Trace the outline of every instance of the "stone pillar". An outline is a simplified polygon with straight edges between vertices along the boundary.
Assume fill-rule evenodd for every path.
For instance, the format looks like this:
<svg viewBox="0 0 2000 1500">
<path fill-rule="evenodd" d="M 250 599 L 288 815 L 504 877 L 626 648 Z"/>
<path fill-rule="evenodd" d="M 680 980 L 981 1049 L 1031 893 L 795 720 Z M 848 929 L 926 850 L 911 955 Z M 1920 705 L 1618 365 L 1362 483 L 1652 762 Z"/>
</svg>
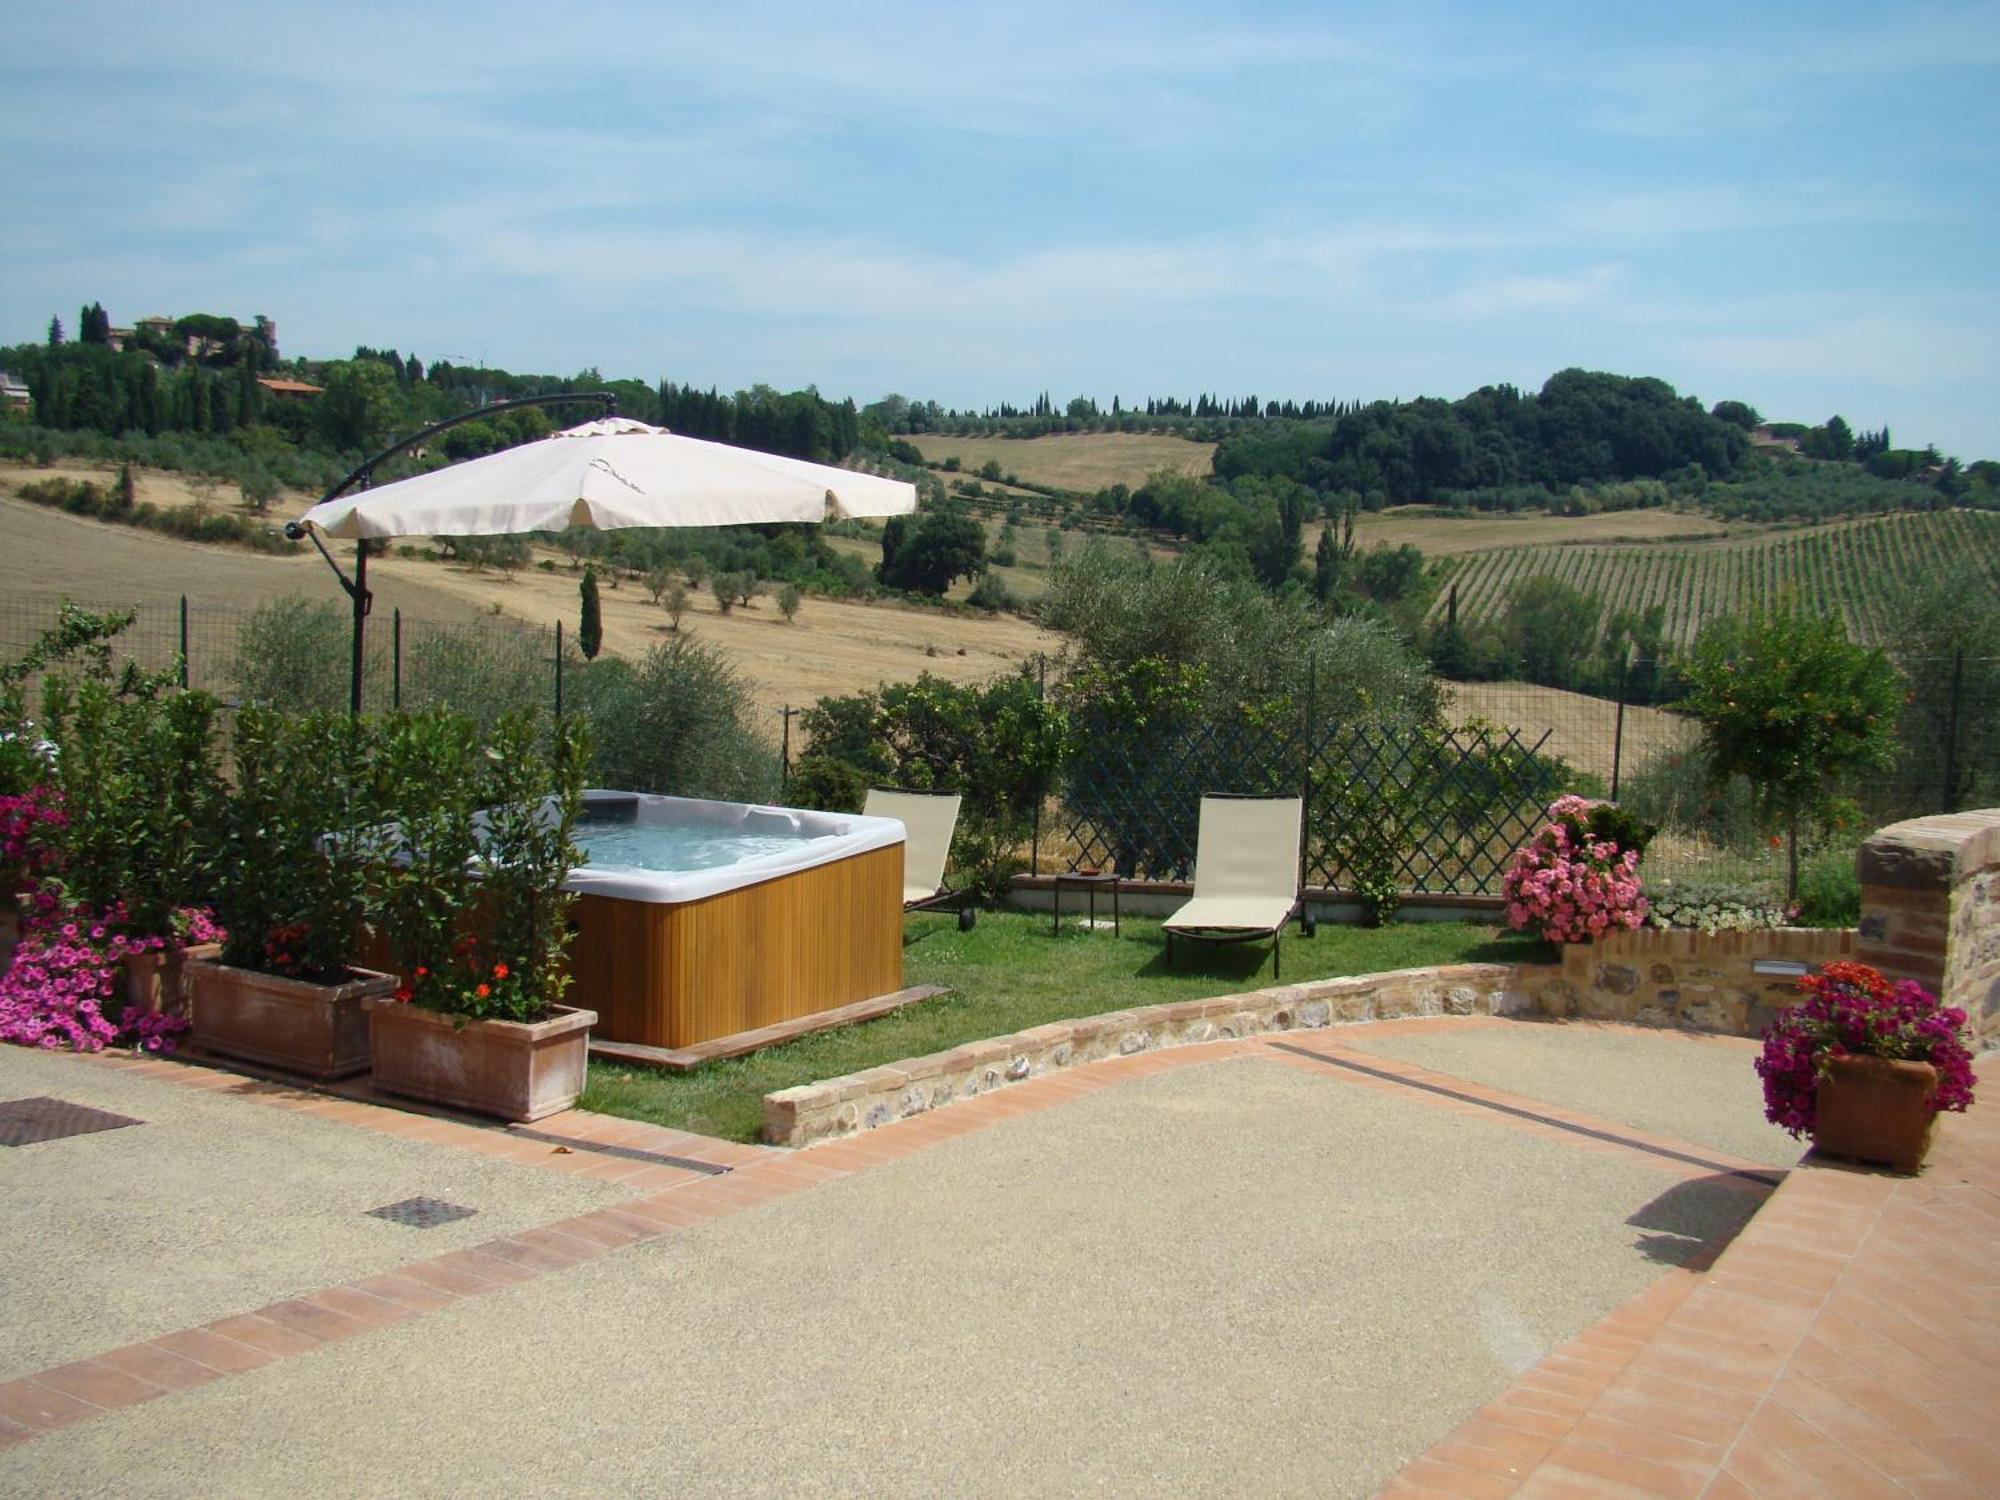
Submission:
<svg viewBox="0 0 2000 1500">
<path fill-rule="evenodd" d="M 1970 1028 L 1987 1038 L 2000 1032 L 2000 808 L 1904 821 L 1879 830 L 1863 844 L 1858 857 L 1862 909 L 1855 958 L 1890 977 L 1913 979 L 1968 1014 Z"/>
</svg>

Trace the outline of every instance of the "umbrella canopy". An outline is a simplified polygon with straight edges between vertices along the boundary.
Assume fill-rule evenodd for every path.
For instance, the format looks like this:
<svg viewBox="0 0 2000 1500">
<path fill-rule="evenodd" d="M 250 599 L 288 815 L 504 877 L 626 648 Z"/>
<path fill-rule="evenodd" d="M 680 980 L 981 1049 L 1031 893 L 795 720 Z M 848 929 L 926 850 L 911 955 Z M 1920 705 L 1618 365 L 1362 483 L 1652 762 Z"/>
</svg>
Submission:
<svg viewBox="0 0 2000 1500">
<path fill-rule="evenodd" d="M 606 417 L 516 447 L 315 505 L 300 519 L 329 537 L 371 539 L 413 535 L 497 535 L 560 531 L 572 526 L 597 528 L 690 527 L 796 522 L 909 514 L 916 508 L 916 489 L 908 483 L 682 436 L 630 419 Z"/>
</svg>

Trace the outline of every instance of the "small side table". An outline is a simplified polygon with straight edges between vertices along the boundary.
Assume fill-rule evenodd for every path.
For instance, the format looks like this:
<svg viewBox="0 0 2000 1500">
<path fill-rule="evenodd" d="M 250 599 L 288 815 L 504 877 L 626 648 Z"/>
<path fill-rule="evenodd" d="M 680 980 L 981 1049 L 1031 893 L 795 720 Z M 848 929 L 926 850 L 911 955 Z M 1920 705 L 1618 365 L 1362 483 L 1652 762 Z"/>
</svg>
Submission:
<svg viewBox="0 0 2000 1500">
<path fill-rule="evenodd" d="M 1097 892 L 1101 889 L 1108 889 L 1111 901 L 1115 936 L 1122 936 L 1120 908 L 1122 877 L 1114 872 L 1073 872 L 1056 873 L 1053 878 L 1053 913 L 1052 936 L 1059 935 L 1060 929 L 1062 891 L 1066 885 L 1087 889 L 1089 898 L 1089 923 L 1094 929 Z"/>
</svg>

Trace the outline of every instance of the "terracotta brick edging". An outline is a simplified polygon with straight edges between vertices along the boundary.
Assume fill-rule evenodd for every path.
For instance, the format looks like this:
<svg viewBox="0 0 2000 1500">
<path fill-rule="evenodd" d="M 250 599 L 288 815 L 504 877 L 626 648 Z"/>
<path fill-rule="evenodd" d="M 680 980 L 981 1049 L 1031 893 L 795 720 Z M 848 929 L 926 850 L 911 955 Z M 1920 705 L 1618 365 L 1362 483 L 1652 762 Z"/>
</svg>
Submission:
<svg viewBox="0 0 2000 1500">
<path fill-rule="evenodd" d="M 1055 1023 L 765 1095 L 763 1138 L 774 1145 L 803 1146 L 850 1136 L 1033 1078 L 1105 1058 L 1276 1032 L 1395 1018 L 1444 1015 L 1518 1015 L 1534 1011 L 1539 987 L 1558 972 L 1554 966 L 1462 964 L 1311 981 L 1221 997 L 1144 1007 Z"/>
</svg>

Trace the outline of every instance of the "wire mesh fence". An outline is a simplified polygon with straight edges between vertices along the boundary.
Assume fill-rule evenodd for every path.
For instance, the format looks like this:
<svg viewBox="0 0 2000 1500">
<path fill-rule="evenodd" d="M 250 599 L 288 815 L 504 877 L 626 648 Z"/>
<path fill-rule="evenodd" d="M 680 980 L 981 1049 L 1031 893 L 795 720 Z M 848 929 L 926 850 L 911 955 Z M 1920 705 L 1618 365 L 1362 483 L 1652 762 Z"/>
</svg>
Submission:
<svg viewBox="0 0 2000 1500">
<path fill-rule="evenodd" d="M 131 662 L 150 672 L 171 671 L 184 686 L 213 693 L 227 710 L 249 700 L 297 710 L 347 708 L 351 690 L 351 616 L 337 605 L 291 600 L 255 608 L 183 598 L 175 605 L 141 607 L 110 643 L 114 668 Z M 450 705 L 487 722 L 505 708 L 533 706 L 552 711 L 576 661 L 558 659 L 558 631 L 500 618 L 459 623 L 406 619 L 393 610 L 371 617 L 364 635 L 364 704 L 371 709 Z M 0 659 L 18 659 L 53 624 L 53 612 L 37 601 L 0 601 Z M 122 612 L 119 606 L 85 605 L 100 615 Z"/>
</svg>

